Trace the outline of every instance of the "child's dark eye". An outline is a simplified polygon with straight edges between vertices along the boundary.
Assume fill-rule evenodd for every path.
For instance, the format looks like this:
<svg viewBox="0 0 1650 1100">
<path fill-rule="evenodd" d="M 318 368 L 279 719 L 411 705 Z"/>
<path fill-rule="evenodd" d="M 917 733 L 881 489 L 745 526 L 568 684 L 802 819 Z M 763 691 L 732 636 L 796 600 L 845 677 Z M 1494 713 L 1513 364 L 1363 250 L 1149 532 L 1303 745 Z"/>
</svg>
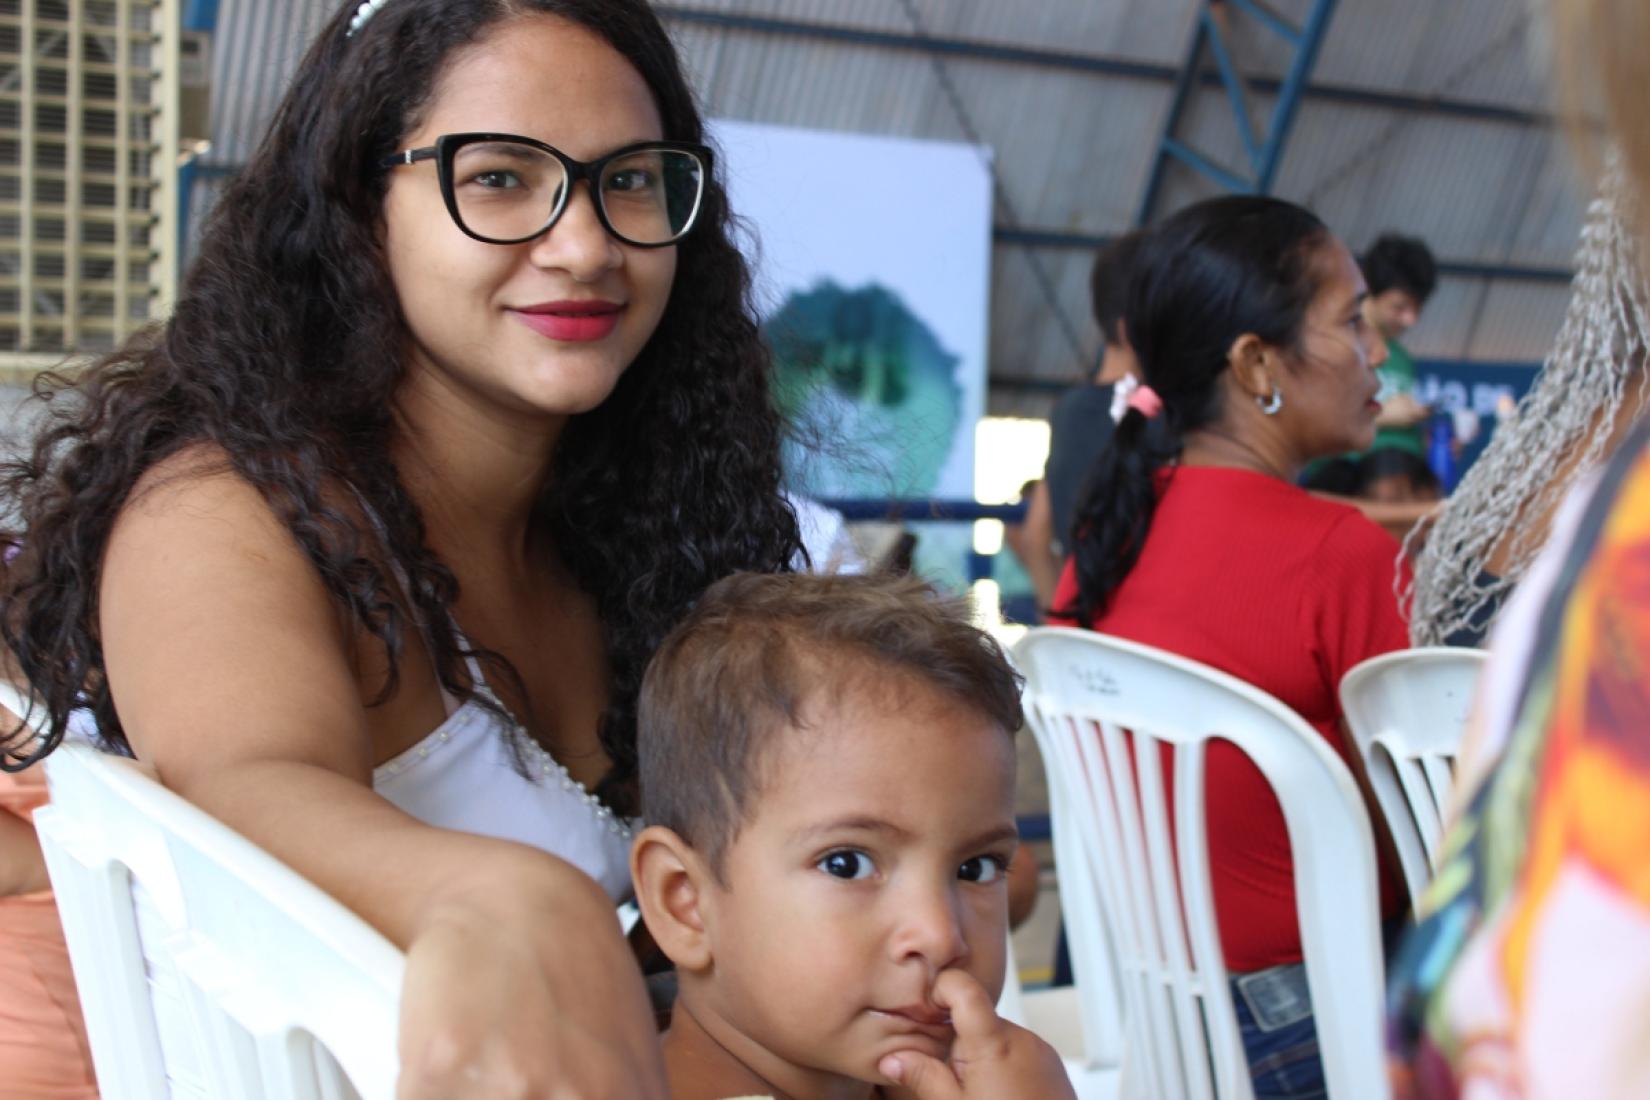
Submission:
<svg viewBox="0 0 1650 1100">
<path fill-rule="evenodd" d="M 980 856 L 965 861 L 958 867 L 958 878 L 964 881 L 985 884 L 997 881 L 1005 871 L 1005 861 L 996 856 Z"/>
<path fill-rule="evenodd" d="M 818 861 L 816 867 L 828 875 L 845 880 L 858 880 L 870 877 L 875 870 L 875 866 L 869 857 L 859 851 L 843 850 L 830 853 Z"/>
</svg>

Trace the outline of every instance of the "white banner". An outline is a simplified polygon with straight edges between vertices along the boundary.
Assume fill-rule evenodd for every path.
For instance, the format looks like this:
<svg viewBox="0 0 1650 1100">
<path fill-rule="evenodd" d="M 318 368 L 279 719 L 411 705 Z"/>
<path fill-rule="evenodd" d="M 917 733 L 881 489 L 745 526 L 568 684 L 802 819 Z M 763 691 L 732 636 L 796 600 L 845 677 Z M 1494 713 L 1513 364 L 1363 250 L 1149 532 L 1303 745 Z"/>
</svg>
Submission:
<svg viewBox="0 0 1650 1100">
<path fill-rule="evenodd" d="M 745 223 L 744 244 L 756 270 L 759 309 L 775 356 L 780 403 L 823 448 L 793 447 L 788 457 L 793 487 L 814 497 L 973 497 L 975 425 L 984 408 L 988 338 L 992 205 L 988 150 L 966 145 L 718 121 L 710 127 L 736 215 Z"/>
</svg>

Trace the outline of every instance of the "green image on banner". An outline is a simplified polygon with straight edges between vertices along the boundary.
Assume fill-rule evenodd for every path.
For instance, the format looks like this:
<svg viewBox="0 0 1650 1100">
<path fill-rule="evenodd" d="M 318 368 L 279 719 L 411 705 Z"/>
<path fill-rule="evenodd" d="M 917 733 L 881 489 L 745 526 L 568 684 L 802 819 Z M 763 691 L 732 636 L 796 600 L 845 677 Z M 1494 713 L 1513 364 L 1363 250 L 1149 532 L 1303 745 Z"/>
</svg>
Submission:
<svg viewBox="0 0 1650 1100">
<path fill-rule="evenodd" d="M 806 453 L 793 443 L 786 457 L 792 484 L 813 497 L 923 497 L 935 494 L 962 421 L 963 391 L 956 377 L 960 357 L 944 348 L 928 326 L 895 291 L 874 283 L 850 289 L 825 278 L 806 290 L 793 292 L 767 320 L 763 331 L 775 355 L 775 396 L 785 416 L 829 444 L 821 453 Z"/>
</svg>

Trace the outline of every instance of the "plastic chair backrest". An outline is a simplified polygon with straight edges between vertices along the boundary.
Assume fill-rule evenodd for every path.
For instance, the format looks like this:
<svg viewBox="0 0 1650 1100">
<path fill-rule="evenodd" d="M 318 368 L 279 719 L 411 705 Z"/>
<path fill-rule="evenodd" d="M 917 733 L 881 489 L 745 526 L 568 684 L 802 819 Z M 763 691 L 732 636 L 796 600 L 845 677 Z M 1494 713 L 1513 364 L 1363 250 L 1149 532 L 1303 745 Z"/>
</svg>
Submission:
<svg viewBox="0 0 1650 1100">
<path fill-rule="evenodd" d="M 1057 824 L 1073 812 L 1060 784 L 1054 781 L 1055 766 L 1039 740 L 1039 754 L 1045 773 L 1055 864 L 1058 870 L 1061 913 L 1068 925 L 1075 919 L 1082 927 L 1101 930 L 1097 936 L 1067 936 L 1067 950 L 1074 975 L 1080 976 L 1080 1026 L 1083 1049 L 1081 1059 L 1073 1059 L 1086 1069 L 1116 1068 L 1121 1064 L 1124 1040 L 1122 995 L 1116 963 L 1109 936 L 1100 917 L 1089 868 L 1088 852 L 1074 842 L 1075 831 Z M 1027 1023 L 1023 990 L 1006 984 L 998 1005 L 999 1016 L 1021 1025 Z M 1027 632 L 1021 628 L 1013 637 L 997 637 L 1012 665 L 1018 662 L 1014 644 Z"/>
<path fill-rule="evenodd" d="M 1060 746 L 1049 746 L 1031 722 L 1047 778 L 1055 865 L 1067 946 L 1079 999 L 1085 1062 L 1090 1068 L 1121 1065 L 1125 1046 L 1124 1001 L 1121 974 L 1110 925 L 1102 916 L 1097 880 L 1105 871 L 1096 861 L 1096 850 L 1082 842 L 1086 819 L 1081 801 L 1075 800 L 1059 773 L 1066 770 Z"/>
<path fill-rule="evenodd" d="M 1346 673 L 1339 690 L 1343 711 L 1370 777 L 1371 785 L 1394 840 L 1411 897 L 1418 897 L 1432 877 L 1454 780 L 1454 766 L 1487 654 L 1480 650 L 1455 647 L 1434 647 L 1398 651 L 1364 661 Z"/>
<path fill-rule="evenodd" d="M 1069 836 L 1088 888 L 1070 888 L 1069 862 L 1057 862 L 1068 934 L 1074 945 L 1110 930 L 1122 979 L 1128 1075 L 1149 1096 L 1203 1100 L 1253 1097 L 1250 1076 L 1234 1014 L 1213 904 L 1203 797 L 1206 744 L 1210 739 L 1228 740 L 1252 759 L 1278 796 L 1288 830 L 1308 980 L 1329 1093 L 1336 1100 L 1382 1100 L 1387 1094 L 1382 1041 L 1382 961 L 1374 841 L 1355 783 L 1343 763 L 1313 729 L 1280 702 L 1228 675 L 1167 653 L 1085 630 L 1040 627 L 1016 646 L 1015 659 L 1026 676 L 1025 706 L 1050 776 L 1055 837 Z M 1085 959 L 1104 949 L 1095 944 L 1073 956 L 1080 989 Z M 1164 775 L 1164 745 L 1172 756 Z"/>
<path fill-rule="evenodd" d="M 65 932 L 103 1099 L 197 1097 L 215 1100 L 391 1100 L 397 1072 L 396 1025 L 404 957 L 380 934 L 295 872 L 123 760 L 77 743 L 64 743 L 46 761 L 51 800 L 35 816 Z"/>
</svg>

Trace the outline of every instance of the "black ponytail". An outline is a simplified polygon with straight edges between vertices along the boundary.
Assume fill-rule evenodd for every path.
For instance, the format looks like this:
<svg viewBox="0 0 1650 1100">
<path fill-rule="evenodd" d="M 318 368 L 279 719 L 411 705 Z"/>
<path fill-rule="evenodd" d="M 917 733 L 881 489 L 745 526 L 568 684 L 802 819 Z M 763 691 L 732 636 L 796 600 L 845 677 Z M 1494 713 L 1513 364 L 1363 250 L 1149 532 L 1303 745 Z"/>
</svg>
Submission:
<svg viewBox="0 0 1650 1100">
<path fill-rule="evenodd" d="M 1220 376 L 1228 367 L 1228 351 L 1238 338 L 1250 333 L 1273 347 L 1296 348 L 1318 280 L 1311 261 L 1330 233 L 1310 211 L 1278 199 L 1232 195 L 1188 206 L 1145 235 L 1133 260 L 1125 319 L 1127 333 L 1147 383 L 1161 399 L 1162 411 L 1152 419 L 1130 407 L 1091 470 L 1079 498 L 1070 539 L 1078 585 L 1075 597 L 1055 613 L 1086 625 L 1105 612 L 1112 596 L 1139 558 L 1158 501 L 1160 471 L 1179 462 L 1186 434 L 1214 422 L 1222 412 Z"/>
<path fill-rule="evenodd" d="M 1074 566 L 1080 584 L 1072 604 L 1056 612 L 1086 625 L 1104 610 L 1106 596 L 1116 589 L 1136 561 L 1157 502 L 1157 471 L 1177 460 L 1183 443 L 1166 408 L 1153 420 L 1132 406 L 1127 410 L 1083 482 L 1067 543 L 1073 547 Z M 1107 540 L 1091 537 L 1092 532 L 1106 532 Z"/>
</svg>

